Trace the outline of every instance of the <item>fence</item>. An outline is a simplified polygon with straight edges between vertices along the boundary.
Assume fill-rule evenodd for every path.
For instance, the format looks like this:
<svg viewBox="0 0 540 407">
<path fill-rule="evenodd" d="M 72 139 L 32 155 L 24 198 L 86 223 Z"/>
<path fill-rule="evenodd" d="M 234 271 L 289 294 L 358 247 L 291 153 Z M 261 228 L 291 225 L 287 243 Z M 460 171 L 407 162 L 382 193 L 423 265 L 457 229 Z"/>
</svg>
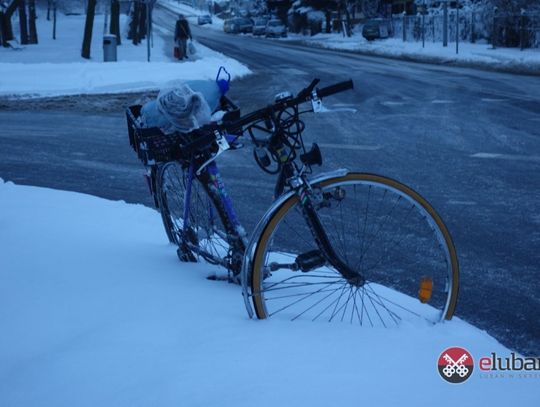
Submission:
<svg viewBox="0 0 540 407">
<path fill-rule="evenodd" d="M 485 41 L 490 43 L 494 46 L 503 47 L 540 48 L 540 13 L 504 14 L 468 12 L 457 12 L 451 9 L 448 14 L 447 25 L 447 36 L 448 42 L 455 42 L 456 40 L 470 42 Z M 417 15 L 413 16 L 395 15 L 386 21 L 390 29 L 390 35 L 396 38 L 401 38 L 406 41 L 444 42 L 444 15 Z"/>
</svg>

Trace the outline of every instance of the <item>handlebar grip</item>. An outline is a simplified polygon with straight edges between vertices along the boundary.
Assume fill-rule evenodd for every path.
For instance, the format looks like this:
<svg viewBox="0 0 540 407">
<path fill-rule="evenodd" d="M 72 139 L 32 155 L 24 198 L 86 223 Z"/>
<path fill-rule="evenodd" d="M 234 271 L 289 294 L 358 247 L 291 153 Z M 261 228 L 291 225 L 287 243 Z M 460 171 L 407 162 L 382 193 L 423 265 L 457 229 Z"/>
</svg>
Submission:
<svg viewBox="0 0 540 407">
<path fill-rule="evenodd" d="M 317 89 L 317 95 L 322 98 L 333 94 L 351 89 L 355 88 L 353 82 L 350 78 L 350 80 L 338 83 L 321 89 Z"/>
</svg>

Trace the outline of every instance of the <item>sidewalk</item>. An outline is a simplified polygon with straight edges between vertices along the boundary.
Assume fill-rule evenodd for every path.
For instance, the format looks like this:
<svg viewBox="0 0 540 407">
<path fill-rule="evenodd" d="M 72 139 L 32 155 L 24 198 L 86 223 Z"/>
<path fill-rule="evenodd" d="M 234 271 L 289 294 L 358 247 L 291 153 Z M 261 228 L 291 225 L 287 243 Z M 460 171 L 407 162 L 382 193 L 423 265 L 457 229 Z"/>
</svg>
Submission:
<svg viewBox="0 0 540 407">
<path fill-rule="evenodd" d="M 0 98 L 22 98 L 85 94 L 118 93 L 159 89 L 171 81 L 176 80 L 214 79 L 220 66 L 225 66 L 234 79 L 250 73 L 249 69 L 237 61 L 205 47 L 200 44 L 196 44 L 197 53 L 184 62 L 175 61 L 172 57 L 172 46 L 162 39 L 160 26 L 155 26 L 151 50 L 151 63 L 147 62 L 147 40 L 136 46 L 126 39 L 127 16 L 121 15 L 122 45 L 118 46 L 118 62 L 103 62 L 102 40 L 104 23 L 104 15 L 96 15 L 93 28 L 93 34 L 90 61 L 80 57 L 85 15 L 66 16 L 58 12 L 57 31 L 57 40 L 52 40 L 52 21 L 46 21 L 46 10 L 38 10 L 37 28 L 39 37 L 39 45 L 24 45 L 22 50 L 17 51 L 0 47 Z"/>
</svg>

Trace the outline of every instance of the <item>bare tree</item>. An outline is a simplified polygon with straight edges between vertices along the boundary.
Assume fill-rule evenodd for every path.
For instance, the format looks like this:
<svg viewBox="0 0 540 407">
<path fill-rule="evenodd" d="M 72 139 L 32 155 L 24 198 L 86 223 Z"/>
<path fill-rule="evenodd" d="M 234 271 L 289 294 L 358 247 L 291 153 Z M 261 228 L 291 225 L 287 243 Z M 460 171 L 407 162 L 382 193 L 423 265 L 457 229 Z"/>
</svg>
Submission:
<svg viewBox="0 0 540 407">
<path fill-rule="evenodd" d="M 117 44 L 119 45 L 121 44 L 120 23 L 120 4 L 119 0 L 111 0 L 111 4 L 110 27 L 110 33 L 116 36 L 117 40 Z"/>
<path fill-rule="evenodd" d="M 21 44 L 27 44 L 29 43 L 28 34 L 28 22 L 27 18 L 25 1 L 21 0 L 19 3 L 18 8 L 19 18 L 20 30 Z"/>
<path fill-rule="evenodd" d="M 90 59 L 90 54 L 93 25 L 94 21 L 96 4 L 96 0 L 88 0 L 87 11 L 82 49 L 81 55 L 83 58 Z"/>
</svg>

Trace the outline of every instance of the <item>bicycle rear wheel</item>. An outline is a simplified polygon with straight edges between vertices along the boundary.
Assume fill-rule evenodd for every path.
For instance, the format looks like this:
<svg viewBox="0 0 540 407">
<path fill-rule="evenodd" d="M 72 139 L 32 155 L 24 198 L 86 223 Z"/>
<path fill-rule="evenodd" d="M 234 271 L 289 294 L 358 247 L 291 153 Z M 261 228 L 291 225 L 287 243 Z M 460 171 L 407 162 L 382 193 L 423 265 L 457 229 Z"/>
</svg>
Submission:
<svg viewBox="0 0 540 407">
<path fill-rule="evenodd" d="M 158 197 L 160 211 L 165 229 L 169 240 L 179 246 L 178 254 L 181 261 L 199 261 L 203 259 L 213 264 L 227 266 L 226 258 L 229 253 L 230 246 L 227 239 L 227 233 L 223 223 L 224 216 L 219 199 L 207 187 L 196 178 L 192 180 L 189 207 L 188 226 L 185 226 L 185 206 L 188 181 L 188 169 L 179 162 L 170 162 L 163 165 L 160 169 L 158 177 Z"/>
<path fill-rule="evenodd" d="M 398 324 L 404 320 L 425 320 L 435 323 L 452 317 L 457 302 L 459 269 L 455 249 L 449 232 L 439 216 L 428 202 L 412 189 L 389 178 L 370 174 L 350 173 L 344 176 L 328 179 L 312 186 L 318 198 L 314 203 L 317 213 L 335 251 L 347 266 L 363 275 L 366 281 L 363 285 L 349 283 L 339 272 L 326 262 L 303 216 L 298 196 L 293 195 L 281 204 L 263 229 L 254 251 L 246 282 L 258 318 L 279 317 L 291 320 L 301 319 L 335 321 L 345 321 L 362 325 L 387 327 Z"/>
</svg>

